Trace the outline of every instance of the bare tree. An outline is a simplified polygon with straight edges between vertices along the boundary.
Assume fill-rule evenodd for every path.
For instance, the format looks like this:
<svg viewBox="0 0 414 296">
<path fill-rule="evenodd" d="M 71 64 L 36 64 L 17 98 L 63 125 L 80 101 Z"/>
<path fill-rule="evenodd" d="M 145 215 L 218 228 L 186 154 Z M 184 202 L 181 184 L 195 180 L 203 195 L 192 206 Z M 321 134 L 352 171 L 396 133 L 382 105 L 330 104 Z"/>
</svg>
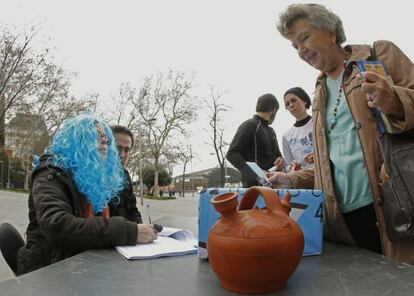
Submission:
<svg viewBox="0 0 414 296">
<path fill-rule="evenodd" d="M 9 130 L 10 143 L 14 145 L 15 156 L 19 158 L 26 172 L 26 178 L 25 187 L 27 187 L 28 175 L 33 154 L 40 154 L 49 143 L 50 139 L 65 119 L 82 111 L 96 109 L 98 95 L 94 94 L 79 98 L 75 98 L 69 94 L 70 83 L 75 74 L 64 70 L 54 62 L 52 51 L 48 48 L 36 48 L 33 41 L 38 39 L 39 31 L 35 26 L 28 31 L 21 33 L 15 33 L 7 28 L 0 28 L 0 153 L 4 152 L 5 136 L 5 122 L 19 117 L 18 121 L 24 121 L 23 126 L 16 130 L 12 127 L 18 127 L 20 123 L 13 122 Z"/>
<path fill-rule="evenodd" d="M 142 161 L 142 168 L 148 167 L 152 167 L 152 159 L 150 151 L 150 147 L 147 142 L 147 133 L 145 133 L 145 127 L 140 125 L 140 130 L 137 130 L 136 125 L 132 127 L 129 127 L 131 131 L 134 135 L 134 139 L 135 139 L 133 148 L 130 154 L 129 161 L 127 165 L 133 181 L 137 176 L 140 177 L 140 167 Z M 137 183 L 136 187 L 139 188 L 139 183 Z"/>
<path fill-rule="evenodd" d="M 224 187 L 226 178 L 225 156 L 226 154 L 225 150 L 228 144 L 224 139 L 224 129 L 221 123 L 222 119 L 222 113 L 227 112 L 230 107 L 220 102 L 221 99 L 225 92 L 220 92 L 219 90 L 215 90 L 212 85 L 210 88 L 210 95 L 208 99 L 204 101 L 208 109 L 209 125 L 208 133 L 210 141 L 207 143 L 212 146 L 214 150 L 220 169 L 221 182 L 221 186 Z"/>
<path fill-rule="evenodd" d="M 118 91 L 115 95 L 111 95 L 112 102 L 110 107 L 106 107 L 107 111 L 106 114 L 110 114 L 106 118 L 109 122 L 117 124 L 121 124 L 125 126 L 130 129 L 134 129 L 137 125 L 137 114 L 135 106 L 133 103 L 134 97 L 136 93 L 135 89 L 128 83 L 122 83 Z"/>
<path fill-rule="evenodd" d="M 111 94 L 111 102 L 110 106 L 105 106 L 106 112 L 103 112 L 106 114 L 105 118 L 109 123 L 114 124 L 122 125 L 128 128 L 134 134 L 134 142 L 127 167 L 134 181 L 139 174 L 140 163 L 142 162 L 142 167 L 147 167 L 151 165 L 149 158 L 148 147 L 146 139 L 148 133 L 144 133 L 147 129 L 141 121 L 139 123 L 138 112 L 133 102 L 137 92 L 135 88 L 130 85 L 130 83 L 122 83 L 119 89 L 115 94 Z M 137 191 L 139 187 L 139 183 L 137 183 Z"/>
<path fill-rule="evenodd" d="M 83 111 L 96 109 L 97 95 L 95 94 L 86 96 L 83 98 L 75 98 L 69 95 L 70 80 L 74 75 L 53 64 L 49 64 L 45 67 L 41 82 L 31 96 L 22 98 L 18 107 L 12 108 L 21 112 L 8 112 L 19 116 L 17 127 L 21 123 L 22 128 L 15 130 L 14 134 L 9 132 L 8 136 L 11 142 L 18 140 L 16 156 L 20 159 L 26 173 L 25 188 L 28 189 L 28 180 L 33 154 L 41 154 L 45 148 L 49 145 L 50 140 L 56 131 L 66 119 Z"/>
<path fill-rule="evenodd" d="M 7 136 L 7 141 L 13 149 L 13 156 L 19 160 L 21 166 L 26 174 L 25 179 L 24 188 L 28 190 L 28 182 L 30 169 L 34 154 L 41 154 L 49 142 L 50 138 L 47 131 L 46 125 L 40 116 L 34 115 L 26 111 L 20 113 L 16 113 L 15 117 L 8 123 Z"/>
<path fill-rule="evenodd" d="M 173 167 L 179 164 L 183 165 L 182 166 L 182 180 L 181 189 L 182 197 L 184 197 L 185 187 L 185 177 L 187 166 L 195 157 L 192 150 L 190 145 L 182 143 L 177 143 L 173 145 L 168 144 L 165 150 L 164 155 L 167 161 L 167 167 Z M 172 169 L 170 169 L 170 175 L 172 175 Z"/>
<path fill-rule="evenodd" d="M 41 116 L 46 124 L 49 135 L 53 136 L 67 118 L 71 117 L 85 111 L 96 111 L 99 96 L 97 93 L 89 94 L 80 97 L 76 97 L 70 94 L 71 80 L 77 75 L 63 69 L 59 66 L 52 63 L 48 63 L 43 72 L 41 82 L 34 92 L 32 96 L 24 98 L 22 101 L 30 106 L 30 113 Z"/>
<path fill-rule="evenodd" d="M 23 98 L 32 94 L 42 81 L 44 70 L 47 65 L 46 61 L 50 56 L 50 50 L 48 49 L 37 51 L 31 47 L 33 40 L 37 33 L 37 29 L 33 27 L 28 33 L 18 34 L 13 34 L 7 28 L 3 28 L 0 33 L 0 151 L 4 151 L 4 124 L 7 111 L 20 103 Z"/>
<path fill-rule="evenodd" d="M 190 93 L 194 86 L 194 74 L 188 76 L 183 72 L 170 70 L 166 75 L 160 73 L 155 77 L 149 77 L 144 80 L 144 84 L 138 95 L 134 97 L 134 104 L 139 116 L 139 122 L 149 129 L 146 140 L 150 148 L 150 152 L 155 171 L 154 184 L 154 195 L 159 197 L 158 175 L 164 149 L 169 140 L 175 137 L 186 136 L 188 125 L 196 118 L 197 102 L 197 98 L 191 95 Z"/>
</svg>

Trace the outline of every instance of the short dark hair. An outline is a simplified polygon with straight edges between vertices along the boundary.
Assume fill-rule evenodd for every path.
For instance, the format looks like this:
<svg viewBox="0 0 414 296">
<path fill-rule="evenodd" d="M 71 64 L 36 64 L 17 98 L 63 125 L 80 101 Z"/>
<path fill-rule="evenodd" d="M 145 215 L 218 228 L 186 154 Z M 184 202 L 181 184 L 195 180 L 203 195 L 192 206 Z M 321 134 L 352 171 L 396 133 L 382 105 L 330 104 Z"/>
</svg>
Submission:
<svg viewBox="0 0 414 296">
<path fill-rule="evenodd" d="M 289 89 L 285 92 L 284 97 L 288 94 L 293 94 L 295 95 L 305 103 L 305 108 L 308 110 L 311 104 L 311 100 L 307 93 L 300 87 L 294 87 Z"/>
<path fill-rule="evenodd" d="M 273 94 L 268 93 L 261 96 L 258 99 L 256 107 L 256 112 L 268 112 L 272 111 L 275 107 L 277 111 L 279 108 L 279 104 L 276 98 Z"/>
<path fill-rule="evenodd" d="M 117 134 L 123 134 L 127 135 L 131 137 L 131 148 L 133 147 L 134 143 L 134 137 L 132 133 L 127 127 L 120 125 L 114 125 L 112 126 L 111 127 L 112 131 L 114 135 Z"/>
</svg>

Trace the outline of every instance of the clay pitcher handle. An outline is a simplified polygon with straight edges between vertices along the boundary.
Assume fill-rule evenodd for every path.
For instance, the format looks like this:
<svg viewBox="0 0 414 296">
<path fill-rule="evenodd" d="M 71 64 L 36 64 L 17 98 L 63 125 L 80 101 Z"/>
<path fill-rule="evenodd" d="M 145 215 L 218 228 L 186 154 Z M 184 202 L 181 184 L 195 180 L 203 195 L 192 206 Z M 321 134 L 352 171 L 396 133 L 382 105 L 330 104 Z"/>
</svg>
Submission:
<svg viewBox="0 0 414 296">
<path fill-rule="evenodd" d="M 239 210 L 243 210 L 252 209 L 257 199 L 257 197 L 261 194 L 264 199 L 266 207 L 269 212 L 276 212 L 282 210 L 288 215 L 291 209 L 290 202 L 290 194 L 287 192 L 282 202 L 280 201 L 279 194 L 271 189 L 272 188 L 266 187 L 255 186 L 249 188 L 244 194 L 240 202 L 239 206 Z"/>
</svg>

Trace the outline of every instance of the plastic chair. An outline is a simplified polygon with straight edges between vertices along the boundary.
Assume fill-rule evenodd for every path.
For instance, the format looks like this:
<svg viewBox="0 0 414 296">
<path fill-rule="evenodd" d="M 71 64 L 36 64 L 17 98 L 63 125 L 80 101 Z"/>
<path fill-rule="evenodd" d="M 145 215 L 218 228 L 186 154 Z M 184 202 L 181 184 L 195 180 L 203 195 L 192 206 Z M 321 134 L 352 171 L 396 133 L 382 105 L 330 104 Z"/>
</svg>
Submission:
<svg viewBox="0 0 414 296">
<path fill-rule="evenodd" d="M 15 227 L 8 223 L 2 223 L 0 226 L 0 249 L 5 260 L 9 266 L 12 270 L 15 275 L 17 271 L 17 255 L 18 251 L 25 243 L 22 237 Z"/>
</svg>

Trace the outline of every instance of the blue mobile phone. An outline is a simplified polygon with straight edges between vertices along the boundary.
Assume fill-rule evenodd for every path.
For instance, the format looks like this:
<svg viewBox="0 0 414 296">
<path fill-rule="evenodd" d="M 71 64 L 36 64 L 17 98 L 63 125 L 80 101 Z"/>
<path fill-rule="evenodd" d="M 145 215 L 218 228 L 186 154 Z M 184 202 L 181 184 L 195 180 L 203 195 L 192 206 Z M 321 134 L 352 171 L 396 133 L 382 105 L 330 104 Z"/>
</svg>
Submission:
<svg viewBox="0 0 414 296">
<path fill-rule="evenodd" d="M 362 73 L 368 71 L 376 73 L 384 77 L 387 77 L 387 73 L 385 68 L 382 62 L 377 60 L 371 60 L 373 61 L 365 60 L 360 60 L 356 62 L 357 69 L 361 76 L 365 78 L 366 79 L 364 74 Z M 373 108 L 372 110 L 376 118 L 377 122 L 377 126 L 381 134 L 385 134 L 385 126 L 382 117 L 381 113 L 377 108 Z"/>
<path fill-rule="evenodd" d="M 364 76 L 363 72 L 367 72 L 367 71 L 376 73 L 384 77 L 387 77 L 387 72 L 382 62 L 377 60 L 358 60 L 356 63 L 357 69 L 359 73 L 363 76 Z"/>
</svg>

